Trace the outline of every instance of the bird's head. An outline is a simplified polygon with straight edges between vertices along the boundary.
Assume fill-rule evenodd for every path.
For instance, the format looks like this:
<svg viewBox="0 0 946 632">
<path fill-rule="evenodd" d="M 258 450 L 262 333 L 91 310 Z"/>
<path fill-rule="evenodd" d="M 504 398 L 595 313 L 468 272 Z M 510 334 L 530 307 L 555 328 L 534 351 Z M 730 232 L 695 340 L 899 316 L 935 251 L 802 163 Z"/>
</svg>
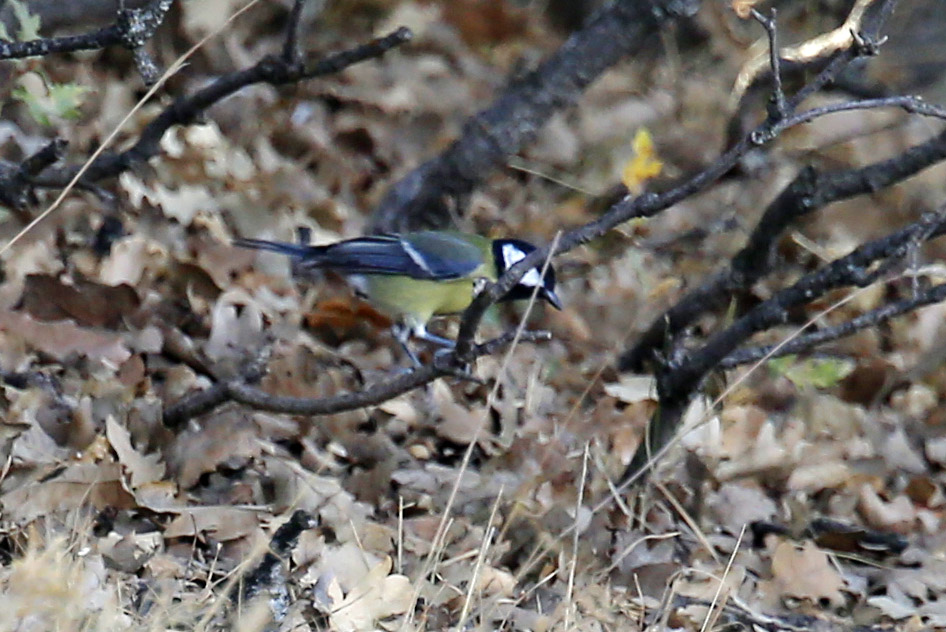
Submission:
<svg viewBox="0 0 946 632">
<path fill-rule="evenodd" d="M 562 304 L 555 291 L 556 279 L 554 269 L 550 263 L 542 276 L 542 263 L 524 273 L 518 282 L 500 301 L 527 299 L 531 296 L 536 287 L 538 287 L 538 298 L 543 299 L 557 309 L 562 309 Z M 495 259 L 498 277 L 502 276 L 506 271 L 536 249 L 534 245 L 526 241 L 515 239 L 498 239 L 493 242 L 493 255 Z"/>
</svg>

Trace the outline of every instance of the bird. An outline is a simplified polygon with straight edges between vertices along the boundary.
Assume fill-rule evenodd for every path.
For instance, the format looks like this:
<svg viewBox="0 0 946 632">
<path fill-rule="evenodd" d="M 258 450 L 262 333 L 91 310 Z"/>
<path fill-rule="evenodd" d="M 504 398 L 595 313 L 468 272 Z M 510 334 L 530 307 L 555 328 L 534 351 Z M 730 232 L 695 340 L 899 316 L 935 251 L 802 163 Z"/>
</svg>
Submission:
<svg viewBox="0 0 946 632">
<path fill-rule="evenodd" d="M 427 230 L 357 237 L 323 245 L 317 245 L 241 238 L 233 241 L 236 246 L 279 253 L 292 257 L 302 271 L 329 270 L 343 275 L 355 292 L 393 320 L 392 333 L 415 366 L 422 365 L 408 344 L 410 337 L 450 349 L 455 341 L 427 332 L 427 324 L 434 317 L 457 314 L 465 310 L 488 283 L 496 281 L 509 268 L 535 250 L 536 246 L 524 240 L 511 238 L 490 239 L 479 235 L 449 230 Z M 530 269 L 499 302 L 527 299 L 535 292 L 538 298 L 561 310 L 562 304 L 555 291 L 556 281 L 554 268 L 549 264 L 543 273 L 540 265 Z"/>
</svg>

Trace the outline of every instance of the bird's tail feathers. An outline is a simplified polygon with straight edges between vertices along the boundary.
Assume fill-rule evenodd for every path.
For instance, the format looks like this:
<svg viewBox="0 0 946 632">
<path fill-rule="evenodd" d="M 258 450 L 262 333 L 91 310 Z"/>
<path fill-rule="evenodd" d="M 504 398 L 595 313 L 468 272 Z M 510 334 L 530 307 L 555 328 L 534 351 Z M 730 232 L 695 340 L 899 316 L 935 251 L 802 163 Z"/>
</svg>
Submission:
<svg viewBox="0 0 946 632">
<path fill-rule="evenodd" d="M 295 257 L 303 257 L 310 258 L 317 257 L 320 253 L 320 248 L 318 247 L 301 244 L 254 239 L 248 239 L 238 238 L 233 241 L 234 246 L 274 252 Z"/>
</svg>

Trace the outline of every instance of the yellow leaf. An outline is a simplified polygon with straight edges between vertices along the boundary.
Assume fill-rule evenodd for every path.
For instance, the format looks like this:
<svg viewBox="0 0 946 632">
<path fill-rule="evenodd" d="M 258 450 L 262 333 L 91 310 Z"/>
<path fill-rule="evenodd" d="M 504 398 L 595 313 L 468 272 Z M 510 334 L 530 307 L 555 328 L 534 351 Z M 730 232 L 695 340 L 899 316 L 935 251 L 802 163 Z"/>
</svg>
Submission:
<svg viewBox="0 0 946 632">
<path fill-rule="evenodd" d="M 634 156 L 625 164 L 622 174 L 622 182 L 634 195 L 639 194 L 644 190 L 644 186 L 647 181 L 659 175 L 664 165 L 657 157 L 652 137 L 646 128 L 639 128 L 632 142 Z"/>
</svg>

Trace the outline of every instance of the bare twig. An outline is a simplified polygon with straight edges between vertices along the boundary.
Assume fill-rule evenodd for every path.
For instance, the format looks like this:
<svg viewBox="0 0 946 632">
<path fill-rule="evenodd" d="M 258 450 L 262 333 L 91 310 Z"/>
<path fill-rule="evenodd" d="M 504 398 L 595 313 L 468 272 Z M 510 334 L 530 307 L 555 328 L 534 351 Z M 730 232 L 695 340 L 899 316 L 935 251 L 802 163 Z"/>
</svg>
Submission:
<svg viewBox="0 0 946 632">
<path fill-rule="evenodd" d="M 332 414 L 379 404 L 440 378 L 453 375 L 466 364 L 479 357 L 493 354 L 512 343 L 516 332 L 509 332 L 472 348 L 468 354 L 437 354 L 432 363 L 358 391 L 322 398 L 313 398 L 278 396 L 267 393 L 251 385 L 254 381 L 258 381 L 261 376 L 245 376 L 238 380 L 221 381 L 209 388 L 186 397 L 166 410 L 164 416 L 164 424 L 169 427 L 177 427 L 194 417 L 209 412 L 218 406 L 230 401 L 241 403 L 257 410 L 281 413 L 314 416 Z M 521 341 L 538 342 L 550 339 L 550 333 L 543 331 L 522 332 Z"/>
<path fill-rule="evenodd" d="M 726 356 L 719 364 L 719 368 L 728 369 L 755 362 L 764 358 L 772 358 L 805 352 L 825 343 L 847 337 L 861 330 L 876 326 L 896 317 L 916 310 L 922 307 L 946 300 L 946 284 L 939 284 L 929 288 L 910 298 L 890 303 L 864 313 L 846 322 L 806 334 L 802 334 L 782 344 L 776 350 L 776 345 L 763 345 L 739 349 Z"/>
<path fill-rule="evenodd" d="M 908 178 L 946 158 L 946 131 L 926 142 L 911 148 L 897 156 L 862 167 L 822 174 L 812 167 L 803 169 L 766 209 L 747 242 L 725 270 L 720 271 L 681 298 L 668 310 L 657 318 L 620 359 L 618 365 L 621 370 L 642 371 L 666 345 L 667 340 L 693 323 L 701 316 L 726 305 L 734 293 L 747 289 L 771 270 L 775 248 L 780 237 L 793 222 L 834 202 L 877 191 Z"/>
<path fill-rule="evenodd" d="M 766 31 L 768 36 L 770 57 L 769 63 L 773 78 L 772 103 L 773 110 L 770 114 L 771 119 L 782 120 L 788 116 L 788 107 L 782 84 L 781 68 L 776 23 L 777 10 L 772 8 L 768 19 L 752 7 L 751 14 L 763 27 Z"/>
<path fill-rule="evenodd" d="M 613 206 L 601 217 L 578 228 L 565 232 L 555 249 L 547 247 L 536 250 L 508 270 L 501 279 L 481 292 L 470 307 L 464 313 L 458 338 L 458 352 L 463 353 L 469 348 L 482 317 L 488 308 L 508 292 L 528 270 L 538 265 L 550 255 L 561 254 L 601 236 L 630 219 L 654 216 L 707 187 L 732 169 L 748 151 L 759 144 L 769 142 L 787 129 L 781 119 L 774 119 L 770 117 L 747 134 L 735 145 L 698 173 L 683 179 L 662 193 L 645 193 L 636 197 L 629 195 Z M 831 72 L 839 73 L 853 57 L 844 56 L 845 63 L 833 63 L 829 65 Z M 788 111 L 793 111 L 801 99 L 796 95 L 786 101 Z M 830 79 L 827 68 L 816 80 L 826 82 Z M 876 24 L 870 34 L 861 35 L 866 39 L 875 34 L 880 25 Z M 885 0 L 891 3 L 895 0 Z"/>
<path fill-rule="evenodd" d="M 21 42 L 0 41 L 0 60 L 16 59 L 62 53 L 100 49 L 116 45 L 121 45 L 133 52 L 139 71 L 147 85 L 152 84 L 160 74 L 156 65 L 143 48 L 162 23 L 174 0 L 155 0 L 141 8 L 119 8 L 114 24 L 85 34 L 59 37 L 43 38 Z"/>
<path fill-rule="evenodd" d="M 786 322 L 791 309 L 807 304 L 833 290 L 845 287 L 867 285 L 884 276 L 891 266 L 918 244 L 941 235 L 946 227 L 946 208 L 925 215 L 919 220 L 892 234 L 862 245 L 852 252 L 805 276 L 791 286 L 780 291 L 710 338 L 698 349 L 688 352 L 681 349 L 674 352 L 657 374 L 657 388 L 660 407 L 650 423 L 645 441 L 639 446 L 621 480 L 638 478 L 643 469 L 652 463 L 651 455 L 657 454 L 671 441 L 689 404 L 703 380 L 732 352 L 756 333 Z"/>
<path fill-rule="evenodd" d="M 160 141 L 166 131 L 174 126 L 191 124 L 208 108 L 245 87 L 259 83 L 278 85 L 288 84 L 336 73 L 354 64 L 378 57 L 411 39 L 412 35 L 409 29 L 402 27 L 387 35 L 362 45 L 330 55 L 309 66 L 298 60 L 288 61 L 278 56 L 267 56 L 252 67 L 224 75 L 206 87 L 191 95 L 178 98 L 145 127 L 136 143 L 123 152 L 103 154 L 90 165 L 83 178 L 94 181 L 117 175 L 137 164 L 143 163 L 160 152 Z M 78 166 L 45 172 L 34 181 L 37 185 L 49 187 L 62 187 L 78 172 Z M 296 26 L 290 25 L 289 32 L 293 31 Z"/>
<path fill-rule="evenodd" d="M 785 128 L 799 125 L 830 114 L 858 110 L 885 108 L 891 107 L 900 108 L 909 113 L 946 120 L 946 108 L 924 102 L 920 97 L 912 96 L 895 96 L 880 98 L 859 100 L 833 104 L 810 109 L 784 118 L 772 130 L 777 133 Z"/>
<path fill-rule="evenodd" d="M 286 36 L 283 49 L 282 56 L 287 64 L 300 63 L 302 59 L 302 52 L 299 46 L 299 39 L 302 22 L 301 18 L 305 0 L 294 0 L 293 6 L 287 23 Z"/>
<path fill-rule="evenodd" d="M 416 168 L 391 188 L 375 211 L 373 227 L 376 232 L 401 232 L 427 225 L 442 225 L 451 219 L 446 200 L 467 195 L 493 171 L 514 155 L 538 133 L 544 123 L 556 112 L 575 103 L 585 89 L 602 73 L 620 60 L 654 42 L 648 35 L 658 32 L 667 23 L 696 13 L 700 0 L 617 0 L 600 11 L 566 41 L 558 51 L 533 71 L 514 81 L 489 107 L 470 119 L 465 126 L 463 136 L 440 155 Z"/>
<path fill-rule="evenodd" d="M 0 166 L 0 204 L 4 204 L 17 211 L 21 211 L 31 204 L 35 202 L 31 179 L 51 165 L 62 159 L 68 143 L 62 139 L 55 139 L 18 165 Z"/>
</svg>

